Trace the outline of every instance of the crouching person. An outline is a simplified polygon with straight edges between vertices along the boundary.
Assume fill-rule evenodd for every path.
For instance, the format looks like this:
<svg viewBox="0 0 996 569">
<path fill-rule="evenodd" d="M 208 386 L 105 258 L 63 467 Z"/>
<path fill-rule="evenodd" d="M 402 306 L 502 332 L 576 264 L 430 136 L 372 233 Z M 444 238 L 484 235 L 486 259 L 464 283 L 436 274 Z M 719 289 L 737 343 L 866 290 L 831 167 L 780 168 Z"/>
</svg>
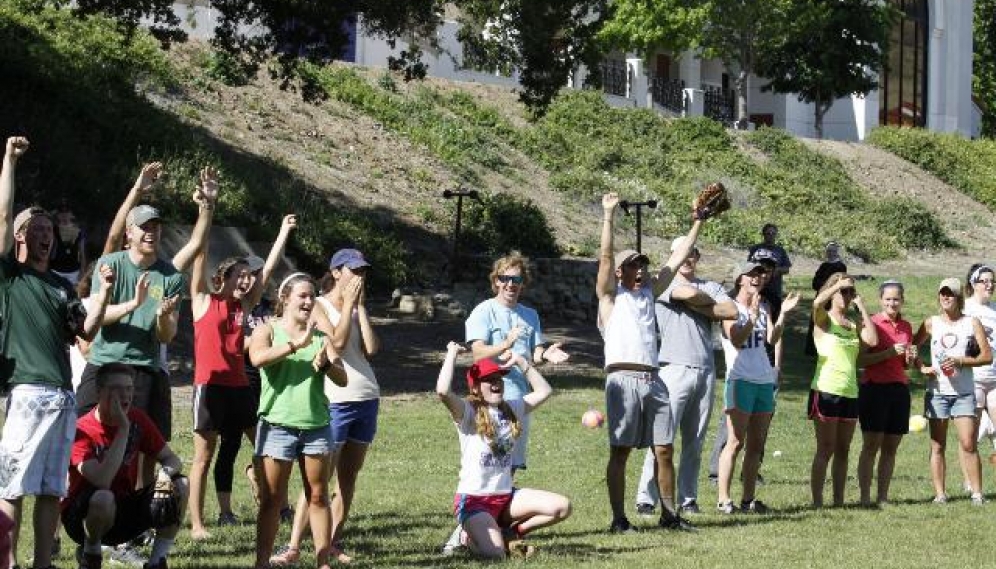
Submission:
<svg viewBox="0 0 996 569">
<path fill-rule="evenodd" d="M 156 536 L 146 569 L 167 569 L 166 558 L 173 546 L 188 494 L 188 480 L 182 473 L 182 462 L 169 447 L 159 430 L 146 413 L 132 406 L 135 371 L 130 365 L 114 363 L 104 365 L 97 371 L 95 380 L 98 398 L 96 407 L 79 418 L 70 460 L 70 481 L 68 495 L 62 504 L 62 520 L 67 534 L 78 544 L 77 557 L 81 569 L 101 568 L 101 545 L 115 545 L 129 541 L 151 528 L 156 528 Z M 140 466 L 139 455 L 162 466 L 158 479 L 147 487 L 136 489 Z"/>
</svg>

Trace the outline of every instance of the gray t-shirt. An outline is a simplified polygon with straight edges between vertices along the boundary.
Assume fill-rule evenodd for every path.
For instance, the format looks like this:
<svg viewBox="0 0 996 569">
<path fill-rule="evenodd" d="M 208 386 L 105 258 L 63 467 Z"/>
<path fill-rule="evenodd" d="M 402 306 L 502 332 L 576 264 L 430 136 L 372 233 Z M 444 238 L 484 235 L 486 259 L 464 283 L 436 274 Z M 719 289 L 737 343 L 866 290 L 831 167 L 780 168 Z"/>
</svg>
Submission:
<svg viewBox="0 0 996 569">
<path fill-rule="evenodd" d="M 671 295 L 676 287 L 687 284 L 695 287 L 709 295 L 717 304 L 731 300 L 722 286 L 715 282 L 698 279 L 688 282 L 675 279 L 664 292 L 656 299 L 655 308 L 658 331 L 660 335 L 660 346 L 658 359 L 661 364 L 677 364 L 702 368 L 713 368 L 715 364 L 712 346 L 712 324 L 710 319 L 686 306 L 684 302 L 671 300 Z"/>
</svg>

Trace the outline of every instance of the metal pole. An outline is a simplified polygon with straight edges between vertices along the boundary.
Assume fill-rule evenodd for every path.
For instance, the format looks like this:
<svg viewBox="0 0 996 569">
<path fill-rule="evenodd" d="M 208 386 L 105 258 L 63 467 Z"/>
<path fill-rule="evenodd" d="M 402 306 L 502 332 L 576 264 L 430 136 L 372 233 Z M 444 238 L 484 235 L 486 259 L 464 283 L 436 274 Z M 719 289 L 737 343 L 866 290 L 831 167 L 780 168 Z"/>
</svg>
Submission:
<svg viewBox="0 0 996 569">
<path fill-rule="evenodd" d="M 445 190 L 442 196 L 446 199 L 457 198 L 455 224 L 453 238 L 452 255 L 450 261 L 450 276 L 451 282 L 456 282 L 459 276 L 459 247 L 462 222 L 462 206 L 463 198 L 467 197 L 475 200 L 479 198 L 479 192 L 476 190 Z"/>
<path fill-rule="evenodd" d="M 642 254 L 642 208 L 645 206 L 651 209 L 655 209 L 658 204 L 657 200 L 650 200 L 642 202 L 632 202 L 624 200 L 619 202 L 619 204 L 627 215 L 630 215 L 630 207 L 635 207 L 636 227 L 636 250 Z"/>
</svg>

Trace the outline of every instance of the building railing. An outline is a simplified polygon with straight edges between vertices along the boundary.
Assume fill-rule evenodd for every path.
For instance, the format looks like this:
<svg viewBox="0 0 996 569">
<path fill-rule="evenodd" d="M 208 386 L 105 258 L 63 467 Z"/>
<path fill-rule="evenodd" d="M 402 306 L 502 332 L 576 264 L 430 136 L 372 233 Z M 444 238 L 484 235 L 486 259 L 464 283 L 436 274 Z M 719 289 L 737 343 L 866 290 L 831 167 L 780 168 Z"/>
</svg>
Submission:
<svg viewBox="0 0 996 569">
<path fill-rule="evenodd" d="M 685 86 L 685 82 L 677 79 L 669 79 L 657 76 L 652 76 L 650 83 L 650 88 L 653 102 L 679 115 L 684 113 L 686 109 Z"/>
<path fill-rule="evenodd" d="M 601 62 L 602 82 L 602 89 L 606 93 L 622 97 L 627 97 L 628 77 L 628 69 L 625 61 L 608 59 Z"/>
<path fill-rule="evenodd" d="M 703 85 L 703 115 L 719 122 L 727 126 L 731 125 L 735 119 L 735 105 L 734 92 L 731 90 L 725 90 L 720 87 L 707 85 Z"/>
</svg>

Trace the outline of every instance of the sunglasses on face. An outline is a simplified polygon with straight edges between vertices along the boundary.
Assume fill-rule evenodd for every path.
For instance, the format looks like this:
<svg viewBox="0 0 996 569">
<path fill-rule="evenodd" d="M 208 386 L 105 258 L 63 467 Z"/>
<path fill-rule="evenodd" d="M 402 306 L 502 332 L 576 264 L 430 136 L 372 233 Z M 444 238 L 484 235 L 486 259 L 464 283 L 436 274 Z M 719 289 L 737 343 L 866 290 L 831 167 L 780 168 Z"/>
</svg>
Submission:
<svg viewBox="0 0 996 569">
<path fill-rule="evenodd" d="M 843 295 L 848 295 L 852 296 L 856 295 L 856 289 L 853 287 L 845 287 L 840 289 L 840 293 Z"/>
<path fill-rule="evenodd" d="M 500 275 L 496 277 L 499 282 L 506 284 L 512 284 L 521 285 L 524 281 L 524 277 L 520 275 Z"/>
</svg>

